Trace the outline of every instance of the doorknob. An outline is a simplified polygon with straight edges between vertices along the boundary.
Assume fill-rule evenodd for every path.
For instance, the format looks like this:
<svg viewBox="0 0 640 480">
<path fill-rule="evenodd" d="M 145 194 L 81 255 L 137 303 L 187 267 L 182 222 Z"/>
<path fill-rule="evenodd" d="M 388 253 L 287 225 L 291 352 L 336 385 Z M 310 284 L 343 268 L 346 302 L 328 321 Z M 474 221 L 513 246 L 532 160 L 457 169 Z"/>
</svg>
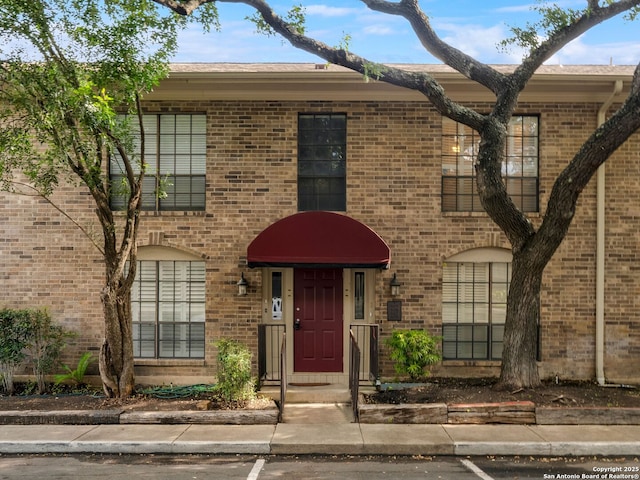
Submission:
<svg viewBox="0 0 640 480">
<path fill-rule="evenodd" d="M 300 330 L 301 328 L 301 324 L 300 319 L 296 319 L 294 323 L 294 329 L 296 330 Z"/>
</svg>

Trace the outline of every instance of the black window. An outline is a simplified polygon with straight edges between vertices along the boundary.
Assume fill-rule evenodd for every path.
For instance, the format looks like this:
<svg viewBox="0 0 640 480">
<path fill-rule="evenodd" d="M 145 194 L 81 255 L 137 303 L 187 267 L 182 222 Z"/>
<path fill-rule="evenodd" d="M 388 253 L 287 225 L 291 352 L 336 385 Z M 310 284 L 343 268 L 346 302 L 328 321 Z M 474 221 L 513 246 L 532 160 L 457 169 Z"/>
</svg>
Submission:
<svg viewBox="0 0 640 480">
<path fill-rule="evenodd" d="M 346 114 L 300 114 L 298 128 L 298 211 L 322 210 L 333 211 L 346 211 Z"/>
</svg>

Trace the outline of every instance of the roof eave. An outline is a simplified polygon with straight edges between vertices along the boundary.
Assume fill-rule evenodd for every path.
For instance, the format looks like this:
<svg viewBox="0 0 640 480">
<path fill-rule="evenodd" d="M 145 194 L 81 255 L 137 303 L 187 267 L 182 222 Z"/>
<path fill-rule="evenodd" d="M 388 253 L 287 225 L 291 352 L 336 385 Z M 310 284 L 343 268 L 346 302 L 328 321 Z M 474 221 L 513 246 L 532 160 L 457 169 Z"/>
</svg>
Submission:
<svg viewBox="0 0 640 480">
<path fill-rule="evenodd" d="M 365 82 L 362 75 L 344 68 L 332 65 L 326 68 L 318 68 L 313 64 L 178 64 L 173 66 L 170 76 L 149 96 L 148 100 L 241 100 L 304 101 L 312 99 L 318 101 L 426 101 L 425 97 L 419 92 L 376 81 Z M 532 78 L 520 97 L 520 102 L 600 102 L 610 95 L 613 84 L 620 79 L 623 83 L 622 95 L 628 92 L 634 67 L 593 66 L 591 74 L 588 67 L 566 67 L 554 66 L 543 68 Z M 457 101 L 493 101 L 495 96 L 491 92 L 445 66 L 414 66 L 410 69 L 428 71 L 442 84 L 449 95 Z M 502 66 L 502 70 L 507 70 L 511 66 Z"/>
</svg>

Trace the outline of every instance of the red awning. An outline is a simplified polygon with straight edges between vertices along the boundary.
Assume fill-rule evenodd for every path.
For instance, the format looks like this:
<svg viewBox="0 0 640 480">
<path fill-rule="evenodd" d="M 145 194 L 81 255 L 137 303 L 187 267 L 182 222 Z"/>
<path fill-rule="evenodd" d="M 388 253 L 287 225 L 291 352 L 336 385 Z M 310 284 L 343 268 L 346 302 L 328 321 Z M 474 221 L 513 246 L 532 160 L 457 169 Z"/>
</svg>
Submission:
<svg viewBox="0 0 640 480">
<path fill-rule="evenodd" d="M 378 234 L 367 226 L 347 216 L 331 212 L 312 211 L 298 213 L 282 219 L 267 227 L 252 241 L 247 250 L 248 267 L 273 266 L 315 266 L 387 268 L 390 262 L 390 249 Z"/>
</svg>

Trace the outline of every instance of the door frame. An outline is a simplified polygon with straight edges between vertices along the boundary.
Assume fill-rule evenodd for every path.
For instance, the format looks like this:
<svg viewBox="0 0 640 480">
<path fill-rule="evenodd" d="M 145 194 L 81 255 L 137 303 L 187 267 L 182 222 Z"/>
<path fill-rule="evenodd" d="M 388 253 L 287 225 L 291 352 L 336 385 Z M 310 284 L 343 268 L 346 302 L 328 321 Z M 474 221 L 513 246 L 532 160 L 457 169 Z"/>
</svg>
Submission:
<svg viewBox="0 0 640 480">
<path fill-rule="evenodd" d="M 378 269 L 365 268 L 359 269 L 343 268 L 343 372 L 301 372 L 297 373 L 293 372 L 294 359 L 293 346 L 293 335 L 288 332 L 293 332 L 294 326 L 294 269 L 290 267 L 264 267 L 262 271 L 262 323 L 275 324 L 281 323 L 285 325 L 288 345 L 286 362 L 289 367 L 289 381 L 298 381 L 303 382 L 316 380 L 323 382 L 339 384 L 348 382 L 349 364 L 349 331 L 352 323 L 375 323 L 375 302 L 377 273 Z M 365 320 L 354 319 L 354 271 L 365 271 Z M 272 300 L 271 283 L 271 272 L 282 272 L 282 318 L 278 320 L 273 319 L 271 313 Z"/>
</svg>

